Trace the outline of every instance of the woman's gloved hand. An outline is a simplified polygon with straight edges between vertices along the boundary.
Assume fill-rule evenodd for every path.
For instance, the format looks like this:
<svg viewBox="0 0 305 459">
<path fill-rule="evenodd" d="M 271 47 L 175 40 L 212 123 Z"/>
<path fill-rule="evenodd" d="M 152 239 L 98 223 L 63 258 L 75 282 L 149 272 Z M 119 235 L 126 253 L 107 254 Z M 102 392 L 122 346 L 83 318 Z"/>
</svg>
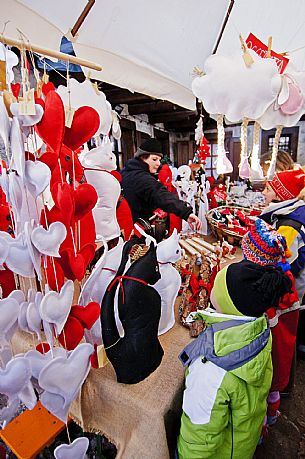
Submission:
<svg viewBox="0 0 305 459">
<path fill-rule="evenodd" d="M 200 219 L 193 213 L 191 213 L 188 218 L 187 221 L 192 230 L 197 231 L 198 231 L 201 229 L 202 225 L 202 223 Z"/>
</svg>

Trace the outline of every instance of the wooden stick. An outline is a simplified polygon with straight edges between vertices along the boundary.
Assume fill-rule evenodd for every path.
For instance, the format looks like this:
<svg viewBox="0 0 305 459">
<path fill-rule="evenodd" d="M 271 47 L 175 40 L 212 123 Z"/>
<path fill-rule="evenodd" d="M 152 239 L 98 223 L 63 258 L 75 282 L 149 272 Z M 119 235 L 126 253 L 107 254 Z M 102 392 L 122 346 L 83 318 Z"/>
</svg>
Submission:
<svg viewBox="0 0 305 459">
<path fill-rule="evenodd" d="M 200 256 L 200 252 L 199 252 L 192 247 L 184 240 L 180 240 L 179 243 L 181 246 L 183 248 L 193 256 Z"/>
<path fill-rule="evenodd" d="M 207 254 L 206 253 L 209 251 L 206 248 L 200 245 L 193 240 L 191 239 L 187 239 L 185 242 L 187 243 L 197 250 L 201 253 Z"/>
<path fill-rule="evenodd" d="M 269 36 L 268 39 L 268 50 L 266 56 L 266 58 L 270 58 L 271 56 L 272 40 L 272 36 Z"/>
<path fill-rule="evenodd" d="M 103 70 L 101 66 L 90 61 L 84 60 L 84 59 L 73 56 L 57 51 L 41 47 L 37 45 L 27 42 L 20 40 L 13 39 L 2 35 L 0 35 L 0 42 L 6 44 L 10 46 L 14 46 L 20 49 L 25 49 L 39 54 L 45 56 L 53 57 L 62 60 L 68 61 L 69 63 L 76 64 L 99 71 Z"/>
<path fill-rule="evenodd" d="M 193 241 L 201 245 L 210 251 L 214 253 L 218 252 L 217 251 L 217 247 L 207 242 L 202 239 L 195 237 L 194 236 Z"/>
</svg>

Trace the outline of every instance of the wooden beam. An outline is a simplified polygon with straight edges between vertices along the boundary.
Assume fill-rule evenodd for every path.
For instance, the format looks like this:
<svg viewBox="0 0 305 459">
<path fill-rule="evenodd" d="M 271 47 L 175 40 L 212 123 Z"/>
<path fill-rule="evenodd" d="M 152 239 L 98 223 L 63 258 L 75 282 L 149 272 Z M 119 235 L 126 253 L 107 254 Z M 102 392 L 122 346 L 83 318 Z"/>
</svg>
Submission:
<svg viewBox="0 0 305 459">
<path fill-rule="evenodd" d="M 121 104 L 129 104 L 142 102 L 146 102 L 151 100 L 149 97 L 143 94 L 137 93 L 133 93 L 127 90 L 123 89 L 112 89 L 110 90 L 106 90 L 102 91 L 105 93 L 107 99 L 112 105 Z"/>
<path fill-rule="evenodd" d="M 163 123 L 181 120 L 189 120 L 192 116 L 196 116 L 197 118 L 197 113 L 196 111 L 192 111 L 184 110 L 181 109 L 180 111 L 174 111 L 162 113 L 157 113 L 148 115 L 150 123 L 154 124 L 155 123 Z"/>
<path fill-rule="evenodd" d="M 179 110 L 177 111 L 181 110 L 181 107 L 175 105 L 170 102 L 163 101 L 159 100 L 152 100 L 146 103 L 139 103 L 132 105 L 129 109 L 129 114 L 133 115 L 144 114 L 158 113 L 174 111 Z"/>
<path fill-rule="evenodd" d="M 172 121 L 164 123 L 164 127 L 165 129 L 170 131 L 181 132 L 194 131 L 196 127 L 196 123 L 198 119 L 198 117 L 197 116 L 193 118 L 188 120 Z"/>
</svg>

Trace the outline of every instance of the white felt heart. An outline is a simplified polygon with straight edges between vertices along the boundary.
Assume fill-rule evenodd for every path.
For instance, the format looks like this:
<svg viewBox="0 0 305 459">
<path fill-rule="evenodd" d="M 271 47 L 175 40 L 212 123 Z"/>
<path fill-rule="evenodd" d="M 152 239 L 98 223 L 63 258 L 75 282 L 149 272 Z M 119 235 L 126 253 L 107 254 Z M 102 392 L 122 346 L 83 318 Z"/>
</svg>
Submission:
<svg viewBox="0 0 305 459">
<path fill-rule="evenodd" d="M 21 330 L 27 332 L 31 332 L 28 326 L 27 319 L 27 309 L 29 305 L 29 302 L 25 301 L 20 305 L 20 309 L 18 317 L 18 325 Z"/>
<path fill-rule="evenodd" d="M 18 118 L 18 119 L 22 128 L 23 126 L 27 127 L 32 126 L 38 123 L 41 119 L 43 115 L 44 111 L 42 106 L 38 104 L 35 104 L 35 111 L 36 111 L 35 115 L 20 115 L 19 112 L 19 103 L 12 103 L 10 106 L 10 110 L 13 116 Z"/>
<path fill-rule="evenodd" d="M 13 298 L 17 301 L 20 306 L 21 304 L 21 303 L 25 301 L 25 296 L 23 291 L 21 290 L 13 290 L 8 296 L 9 298 Z"/>
<path fill-rule="evenodd" d="M 51 176 L 51 170 L 47 165 L 40 161 L 34 161 L 27 160 L 25 163 L 25 175 L 24 179 L 27 187 L 32 196 L 36 198 L 40 194 L 46 189 L 50 182 Z"/>
<path fill-rule="evenodd" d="M 10 125 L 10 121 L 4 102 L 2 94 L 0 97 L 0 136 L 3 140 L 7 156 L 9 153 L 9 143 Z"/>
<path fill-rule="evenodd" d="M 26 313 L 26 318 L 28 326 L 28 327 L 31 331 L 36 333 L 38 340 L 41 340 L 41 334 L 40 336 L 41 330 L 41 319 L 37 305 L 33 302 L 30 302 L 28 306 Z"/>
<path fill-rule="evenodd" d="M 10 344 L 2 337 L 0 337 L 0 368 L 5 368 L 5 367 L 9 361 L 13 358 L 12 348 Z"/>
<path fill-rule="evenodd" d="M 51 349 L 53 348 L 54 342 L 54 325 L 44 320 L 43 321 L 43 327 L 47 343 L 48 343 Z"/>
<path fill-rule="evenodd" d="M 46 391 L 44 391 L 40 396 L 40 401 L 44 407 L 59 419 L 66 423 L 67 421 L 69 410 L 69 405 L 65 405 L 65 399 L 60 395 Z"/>
<path fill-rule="evenodd" d="M 13 398 L 29 383 L 31 376 L 31 367 L 29 361 L 23 357 L 18 357 L 9 361 L 4 370 L 0 368 L 0 393 L 1 393 Z"/>
<path fill-rule="evenodd" d="M 16 169 L 17 173 L 22 179 L 24 175 L 25 163 L 25 156 L 24 145 L 21 132 L 19 121 L 17 117 L 13 117 L 12 125 L 11 130 L 11 140 L 12 162 L 12 169 Z"/>
<path fill-rule="evenodd" d="M 42 147 L 43 143 L 42 139 L 36 134 L 35 130 L 33 134 L 29 134 L 26 140 L 25 145 L 25 150 L 31 153 L 35 153 L 36 152 Z"/>
<path fill-rule="evenodd" d="M 9 197 L 9 201 L 13 208 L 15 220 L 19 220 L 19 216 L 22 206 L 24 190 L 24 186 L 21 177 L 17 175 L 15 171 L 11 171 L 8 175 Z"/>
<path fill-rule="evenodd" d="M 17 397 L 16 399 L 12 400 L 11 401 L 6 407 L 1 410 L 0 411 L 0 423 L 2 423 L 2 427 L 4 428 L 6 424 L 10 422 L 15 416 L 20 402 L 19 401 Z"/>
<path fill-rule="evenodd" d="M 18 302 L 13 298 L 6 297 L 8 298 L 1 299 L 0 302 L 0 335 L 4 336 L 17 320 L 19 312 L 20 307 Z"/>
<path fill-rule="evenodd" d="M 54 451 L 54 455 L 56 459 L 84 459 L 87 450 L 89 445 L 89 439 L 85 437 L 79 437 L 81 438 L 77 438 L 70 444 L 63 444 L 57 447 Z"/>
<path fill-rule="evenodd" d="M 31 381 L 29 381 L 18 394 L 18 396 L 22 403 L 30 410 L 34 408 L 37 402 L 37 398 L 34 391 Z"/>
<path fill-rule="evenodd" d="M 65 240 L 67 232 L 64 224 L 58 221 L 51 224 L 47 230 L 41 226 L 35 227 L 31 235 L 32 243 L 34 244 L 38 251 L 45 255 L 57 257 L 60 257 L 59 250 L 61 243 Z"/>
<path fill-rule="evenodd" d="M 54 291 L 50 291 L 46 293 L 40 304 L 40 315 L 44 321 L 54 324 L 56 331 L 59 336 L 63 328 L 69 314 L 71 308 L 74 290 L 74 285 L 72 280 L 67 280 L 61 289 L 60 294 Z"/>
<path fill-rule="evenodd" d="M 53 352 L 49 351 L 47 353 L 43 354 L 36 350 L 30 350 L 23 356 L 30 361 L 32 372 L 33 377 L 38 380 L 40 372 L 53 357 L 59 357 L 61 356 L 66 357 L 67 351 L 60 347 L 56 347 L 51 350 Z"/>
<path fill-rule="evenodd" d="M 13 290 L 8 296 L 8 298 L 12 298 L 16 300 L 18 302 L 19 306 L 19 311 L 20 313 L 20 309 L 21 305 L 25 300 L 25 296 L 22 290 Z M 6 332 L 5 337 L 7 341 L 10 341 L 15 332 L 17 331 L 18 327 L 18 316 L 15 322 L 10 329 Z M 19 317 L 19 313 L 18 314 Z"/>
<path fill-rule="evenodd" d="M 27 277 L 34 277 L 34 272 L 33 265 L 27 245 L 25 241 L 25 235 L 21 233 L 17 238 L 13 239 L 13 242 L 10 242 L 9 252 L 6 260 L 6 264 L 9 269 L 14 272 L 22 276 Z"/>
<path fill-rule="evenodd" d="M 38 280 L 42 280 L 41 271 L 41 254 L 32 243 L 31 236 L 33 228 L 32 226 L 33 222 L 26 221 L 24 224 L 24 231 L 27 247 L 35 270 L 37 275 Z"/>
<path fill-rule="evenodd" d="M 48 393 L 63 397 L 64 401 L 64 405 L 60 411 L 58 408 L 58 404 L 55 408 L 49 404 L 46 407 L 47 400 L 41 396 L 41 401 L 48 410 L 52 412 L 64 422 L 66 422 L 70 403 L 74 400 L 78 393 L 90 370 L 90 357 L 94 350 L 93 346 L 88 343 L 82 343 L 75 348 L 67 357 L 57 357 L 49 362 L 41 371 L 38 380 L 40 387 L 46 391 L 46 397 Z"/>
</svg>

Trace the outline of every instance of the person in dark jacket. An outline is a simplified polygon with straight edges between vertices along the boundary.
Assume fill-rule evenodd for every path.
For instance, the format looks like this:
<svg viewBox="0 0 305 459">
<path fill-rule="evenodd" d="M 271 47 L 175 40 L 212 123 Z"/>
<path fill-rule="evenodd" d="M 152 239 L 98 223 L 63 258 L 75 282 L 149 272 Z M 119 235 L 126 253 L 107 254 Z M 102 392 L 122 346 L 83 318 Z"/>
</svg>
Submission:
<svg viewBox="0 0 305 459">
<path fill-rule="evenodd" d="M 192 229 L 196 231 L 200 230 L 201 226 L 201 221 L 193 212 L 192 208 L 172 193 L 170 193 L 162 183 L 158 182 L 156 175 L 160 165 L 160 161 L 163 155 L 160 142 L 153 138 L 144 142 L 136 152 L 133 159 L 127 161 L 125 168 L 122 171 L 122 182 L 123 194 L 130 206 L 134 223 L 140 218 L 148 220 L 153 214 L 156 209 L 159 208 L 166 212 L 174 214 L 187 221 Z"/>
</svg>

